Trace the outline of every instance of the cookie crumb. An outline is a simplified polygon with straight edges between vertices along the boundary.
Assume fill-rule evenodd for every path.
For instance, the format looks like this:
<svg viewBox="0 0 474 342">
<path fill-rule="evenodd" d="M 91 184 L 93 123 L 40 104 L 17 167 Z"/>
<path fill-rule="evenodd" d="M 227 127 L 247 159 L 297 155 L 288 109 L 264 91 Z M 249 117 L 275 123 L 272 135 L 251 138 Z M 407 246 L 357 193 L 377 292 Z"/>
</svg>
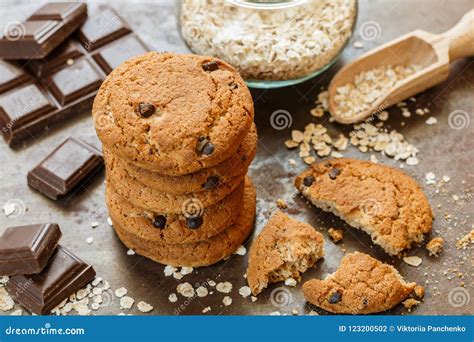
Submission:
<svg viewBox="0 0 474 342">
<path fill-rule="evenodd" d="M 409 298 L 402 302 L 402 303 L 406 309 L 408 309 L 409 313 L 411 311 L 413 307 L 417 306 L 417 305 L 421 302 L 417 300 L 412 298 Z"/>
<path fill-rule="evenodd" d="M 425 288 L 423 286 L 419 285 L 417 285 L 414 290 L 415 295 L 420 299 L 423 299 L 425 294 Z"/>
<path fill-rule="evenodd" d="M 334 243 L 336 243 L 340 242 L 343 238 L 343 231 L 339 229 L 331 228 L 329 228 L 328 231 L 329 236 Z"/>
<path fill-rule="evenodd" d="M 467 234 L 459 239 L 456 243 L 456 248 L 459 249 L 466 249 L 469 245 L 474 243 L 474 229 Z"/>
<path fill-rule="evenodd" d="M 287 278 L 285 281 L 285 285 L 287 286 L 294 287 L 297 285 L 297 281 L 293 278 Z"/>
<path fill-rule="evenodd" d="M 10 310 L 13 309 L 14 305 L 14 302 L 12 298 L 3 287 L 1 288 L 0 289 L 0 310 L 5 312 Z"/>
<path fill-rule="evenodd" d="M 426 244 L 426 248 L 429 252 L 429 255 L 438 257 L 442 251 L 444 244 L 444 239 L 440 237 L 436 237 L 432 239 Z"/>
<path fill-rule="evenodd" d="M 169 302 L 173 303 L 177 301 L 177 297 L 176 294 L 173 293 L 169 295 L 168 298 Z"/>
<path fill-rule="evenodd" d="M 277 198 L 276 204 L 278 208 L 282 209 L 286 209 L 288 206 L 285 200 L 280 198 L 278 200 Z"/>
</svg>

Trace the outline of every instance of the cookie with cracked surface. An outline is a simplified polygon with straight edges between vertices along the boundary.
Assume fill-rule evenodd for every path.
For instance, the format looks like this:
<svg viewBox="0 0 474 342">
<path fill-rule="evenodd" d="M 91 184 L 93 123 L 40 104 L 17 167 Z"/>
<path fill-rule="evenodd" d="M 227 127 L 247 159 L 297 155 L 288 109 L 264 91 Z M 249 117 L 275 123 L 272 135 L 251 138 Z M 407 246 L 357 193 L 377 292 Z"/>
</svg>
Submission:
<svg viewBox="0 0 474 342">
<path fill-rule="evenodd" d="M 323 280 L 313 279 L 304 283 L 303 290 L 306 299 L 312 304 L 330 312 L 344 314 L 369 314 L 389 310 L 409 296 L 416 286 L 415 282 L 407 283 L 393 266 L 381 262 L 364 253 L 355 252 L 344 256 L 336 272 L 329 275 Z"/>
<path fill-rule="evenodd" d="M 295 178 L 295 187 L 313 204 L 340 217 L 353 227 L 361 229 L 370 235 L 374 243 L 380 245 L 389 255 L 396 255 L 403 251 L 424 240 L 424 234 L 431 232 L 433 216 L 429 202 L 416 181 L 406 174 L 396 169 L 384 165 L 358 160 L 341 158 L 314 164 Z"/>
<path fill-rule="evenodd" d="M 192 243 L 174 244 L 168 244 L 162 243 L 145 238 L 137 233 L 128 223 L 115 216 L 111 213 L 111 217 L 115 231 L 121 240 L 127 247 L 132 249 L 137 253 L 157 262 L 178 267 L 198 267 L 211 265 L 233 254 L 238 248 L 247 238 L 252 230 L 254 222 L 256 207 L 256 196 L 255 189 L 250 179 L 248 177 L 245 184 L 244 200 L 244 204 L 241 212 L 239 213 L 237 221 L 222 232 L 206 240 Z"/>
<path fill-rule="evenodd" d="M 106 202 L 111 216 L 122 225 L 126 226 L 128 230 L 147 240 L 170 244 L 173 243 L 187 243 L 205 240 L 224 231 L 229 226 L 235 222 L 243 207 L 244 185 L 243 183 L 236 190 L 214 205 L 206 208 L 202 208 L 202 212 L 197 211 L 195 215 L 187 217 L 181 213 L 179 214 L 164 214 L 160 212 L 154 212 L 135 206 L 122 196 L 118 194 L 112 184 L 107 184 L 106 191 Z"/>
<path fill-rule="evenodd" d="M 180 175 L 190 173 L 219 164 L 235 151 L 247 134 L 253 121 L 254 114 L 252 97 L 242 78 L 232 66 L 216 58 L 196 55 L 151 52 L 128 60 L 112 71 L 102 84 L 94 101 L 92 112 L 97 133 L 104 146 L 113 153 L 130 160 L 141 167 L 167 175 Z"/>
<path fill-rule="evenodd" d="M 217 165 L 210 168 L 203 169 L 193 173 L 179 176 L 170 176 L 157 173 L 140 167 L 122 158 L 113 155 L 112 158 L 117 160 L 117 165 L 126 170 L 130 176 L 139 180 L 143 183 L 160 191 L 175 195 L 179 195 L 208 190 L 212 190 L 219 187 L 222 184 L 228 183 L 237 177 L 241 177 L 245 173 L 256 154 L 257 140 L 257 131 L 254 123 L 252 127 L 244 140 L 235 153 Z M 104 155 L 106 160 L 111 158 L 108 150 L 104 148 Z"/>
<path fill-rule="evenodd" d="M 324 241 L 323 236 L 310 225 L 306 223 L 298 221 L 289 217 L 281 211 L 277 211 L 270 219 L 254 241 L 250 249 L 247 273 L 247 281 L 254 295 L 258 295 L 268 284 L 286 280 L 291 277 L 299 280 L 304 272 L 315 264 L 317 260 L 323 257 L 324 253 L 323 245 Z"/>
<path fill-rule="evenodd" d="M 178 213 L 191 214 L 196 210 L 201 210 L 217 203 L 235 190 L 239 185 L 243 183 L 247 170 L 243 170 L 243 173 L 231 179 L 226 183 L 212 189 L 181 195 L 176 195 L 164 192 L 156 189 L 149 183 L 145 183 L 131 176 L 126 169 L 121 168 L 112 154 L 104 155 L 107 182 L 113 185 L 117 193 L 125 198 L 134 205 L 145 209 L 166 214 Z"/>
</svg>

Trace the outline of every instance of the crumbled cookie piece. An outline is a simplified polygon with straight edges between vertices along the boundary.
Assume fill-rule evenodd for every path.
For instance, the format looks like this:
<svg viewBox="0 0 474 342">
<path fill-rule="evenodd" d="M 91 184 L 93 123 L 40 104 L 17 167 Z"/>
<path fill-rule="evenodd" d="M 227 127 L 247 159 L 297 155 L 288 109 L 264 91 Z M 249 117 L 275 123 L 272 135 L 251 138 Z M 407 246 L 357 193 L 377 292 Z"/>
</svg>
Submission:
<svg viewBox="0 0 474 342">
<path fill-rule="evenodd" d="M 415 295 L 420 299 L 423 299 L 425 294 L 425 288 L 423 286 L 419 285 L 417 285 L 414 290 Z"/>
<path fill-rule="evenodd" d="M 341 229 L 329 228 L 328 231 L 329 236 L 334 243 L 336 243 L 340 242 L 343 238 L 343 232 Z"/>
<path fill-rule="evenodd" d="M 283 209 L 289 208 L 288 207 L 288 206 L 287 202 L 283 199 L 279 198 L 280 199 L 277 199 L 276 203 L 278 208 Z"/>
<path fill-rule="evenodd" d="M 408 309 L 409 313 L 411 311 L 413 307 L 417 306 L 421 302 L 417 300 L 412 298 L 409 298 L 402 302 L 402 303 L 406 309 Z"/>
<path fill-rule="evenodd" d="M 436 257 L 439 256 L 442 251 L 444 244 L 444 239 L 440 237 L 435 237 L 426 244 L 426 248 L 429 252 L 429 255 L 436 256 Z"/>
<path fill-rule="evenodd" d="M 466 249 L 469 245 L 474 243 L 474 229 L 467 234 L 459 239 L 456 243 L 456 248 L 459 249 Z"/>
<path fill-rule="evenodd" d="M 270 219 L 253 243 L 250 249 L 249 265 L 247 271 L 247 277 L 248 283 L 254 295 L 258 294 L 271 283 L 283 281 L 289 278 L 300 279 L 302 273 L 314 265 L 316 261 L 324 255 L 323 242 L 323 236 L 319 233 L 310 225 L 296 220 L 289 217 L 280 211 L 277 211 Z"/>
<path fill-rule="evenodd" d="M 415 287 L 417 283 L 407 283 L 393 266 L 381 262 L 364 253 L 354 252 L 343 257 L 339 266 L 335 273 L 328 275 L 324 280 L 313 279 L 303 284 L 303 291 L 306 298 L 311 304 L 333 313 L 352 314 L 366 314 L 387 311 L 408 297 Z"/>
<path fill-rule="evenodd" d="M 381 246 L 388 254 L 396 255 L 418 243 L 422 242 L 425 234 L 431 232 L 433 216 L 429 202 L 419 186 L 414 179 L 399 170 L 383 165 L 360 160 L 341 158 L 314 164 L 295 178 L 295 186 L 312 204 L 326 211 L 331 212 L 345 220 L 351 226 L 362 230 L 371 235 L 373 243 Z"/>
</svg>

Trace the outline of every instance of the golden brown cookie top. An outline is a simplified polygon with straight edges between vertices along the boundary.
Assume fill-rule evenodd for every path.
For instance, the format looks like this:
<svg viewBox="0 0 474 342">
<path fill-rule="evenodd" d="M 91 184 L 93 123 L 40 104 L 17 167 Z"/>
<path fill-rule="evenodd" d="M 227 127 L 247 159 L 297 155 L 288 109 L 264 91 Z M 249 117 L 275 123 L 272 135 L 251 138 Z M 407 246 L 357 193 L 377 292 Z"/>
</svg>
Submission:
<svg viewBox="0 0 474 342">
<path fill-rule="evenodd" d="M 189 173 L 218 164 L 234 152 L 245 137 L 253 121 L 253 103 L 249 90 L 236 70 L 228 64 L 215 58 L 193 55 L 150 52 L 125 62 L 113 71 L 103 83 L 94 101 L 93 112 L 97 134 L 103 143 L 111 152 L 128 159 L 145 168 L 165 174 L 176 175 Z"/>
<path fill-rule="evenodd" d="M 343 257 L 338 269 L 324 280 L 313 279 L 304 283 L 303 288 L 304 295 L 310 303 L 333 313 L 356 314 L 366 314 L 387 311 L 402 301 L 414 290 L 416 283 L 406 283 L 396 269 L 390 265 L 385 264 L 364 253 L 354 252 Z"/>
<path fill-rule="evenodd" d="M 309 224 L 292 219 L 281 211 L 277 211 L 270 219 L 252 244 L 249 255 L 249 263 L 247 271 L 247 279 L 253 294 L 256 295 L 269 285 L 267 284 L 285 280 L 290 277 L 299 279 L 302 272 L 313 266 L 317 259 L 321 258 L 324 254 L 323 243 L 323 236 L 318 232 Z"/>
<path fill-rule="evenodd" d="M 428 200 L 415 180 L 401 171 L 384 165 L 358 160 L 341 158 L 315 164 L 295 178 L 295 184 L 299 191 L 315 205 L 323 209 L 334 213 L 342 218 L 352 226 L 359 228 L 370 234 L 374 243 L 378 244 L 389 254 L 396 255 L 416 243 L 420 243 L 424 238 L 423 234 L 431 231 L 433 215 Z"/>
</svg>

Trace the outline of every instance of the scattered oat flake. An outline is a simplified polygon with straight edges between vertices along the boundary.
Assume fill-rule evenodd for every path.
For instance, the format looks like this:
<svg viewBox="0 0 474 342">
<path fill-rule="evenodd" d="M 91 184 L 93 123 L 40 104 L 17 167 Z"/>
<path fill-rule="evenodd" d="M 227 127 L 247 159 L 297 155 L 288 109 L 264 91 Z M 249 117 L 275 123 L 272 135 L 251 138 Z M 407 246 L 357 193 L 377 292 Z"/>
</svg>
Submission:
<svg viewBox="0 0 474 342">
<path fill-rule="evenodd" d="M 109 216 L 107 219 L 107 222 L 109 226 L 113 226 L 113 223 L 111 218 Z"/>
<path fill-rule="evenodd" d="M 94 228 L 98 227 L 99 226 L 99 222 L 95 221 L 91 222 L 91 227 Z"/>
<path fill-rule="evenodd" d="M 242 256 L 246 254 L 247 251 L 245 246 L 242 245 L 236 250 L 235 254 Z"/>
<path fill-rule="evenodd" d="M 172 303 L 176 302 L 178 298 L 177 298 L 176 294 L 173 293 L 169 295 L 168 300 Z"/>
<path fill-rule="evenodd" d="M 216 289 L 218 292 L 225 293 L 229 293 L 231 292 L 233 287 L 231 283 L 229 282 L 220 282 L 216 285 Z"/>
<path fill-rule="evenodd" d="M 211 311 L 211 307 L 209 306 L 205 307 L 202 311 L 202 313 L 206 313 L 210 311 Z"/>
<path fill-rule="evenodd" d="M 213 287 L 216 286 L 216 282 L 212 280 L 208 280 L 208 282 L 209 286 Z"/>
<path fill-rule="evenodd" d="M 406 164 L 410 166 L 415 166 L 419 164 L 419 162 L 417 158 L 415 157 L 409 157 L 408 159 L 407 157 Z"/>
<path fill-rule="evenodd" d="M 244 286 L 239 289 L 239 294 L 244 298 L 246 298 L 251 295 L 251 291 L 250 287 L 246 286 Z"/>
<path fill-rule="evenodd" d="M 130 249 L 127 251 L 127 255 L 131 256 L 136 254 L 134 250 Z"/>
<path fill-rule="evenodd" d="M 4 288 L 2 288 L 4 287 L 0 288 L 0 310 L 3 311 L 8 311 L 14 308 L 14 301 Z"/>
<path fill-rule="evenodd" d="M 193 272 L 193 268 L 191 267 L 182 267 L 180 271 L 180 272 L 183 276 L 186 275 L 191 274 Z"/>
<path fill-rule="evenodd" d="M 142 301 L 140 301 L 139 303 L 138 301 L 137 307 L 140 312 L 146 313 L 150 312 L 154 309 L 153 306 L 152 306 L 146 302 Z"/>
<path fill-rule="evenodd" d="M 180 284 L 177 287 L 177 292 L 183 296 L 189 298 L 193 297 L 195 295 L 195 291 L 191 284 L 187 282 Z"/>
<path fill-rule="evenodd" d="M 176 268 L 172 266 L 167 265 L 164 269 L 164 272 L 165 276 L 170 276 L 177 271 L 177 268 Z"/>
<path fill-rule="evenodd" d="M 126 295 L 128 291 L 125 287 L 121 287 L 121 288 L 115 290 L 115 296 L 120 298 Z"/>
<path fill-rule="evenodd" d="M 128 296 L 125 296 L 120 299 L 120 308 L 123 309 L 129 309 L 133 306 L 134 302 L 134 299 Z"/>
<path fill-rule="evenodd" d="M 275 312 L 271 312 L 270 315 L 273 316 L 279 316 L 282 314 L 278 311 L 273 311 Z"/>
<path fill-rule="evenodd" d="M 405 263 L 411 266 L 417 267 L 422 264 L 422 260 L 420 257 L 416 256 L 407 256 L 409 257 L 404 257 L 403 259 Z"/>
<path fill-rule="evenodd" d="M 208 295 L 208 290 L 207 288 L 203 286 L 199 286 L 196 290 L 196 292 L 199 298 L 200 297 L 204 297 Z"/>
<path fill-rule="evenodd" d="M 94 240 L 93 237 L 88 237 L 86 240 L 87 244 L 92 244 Z"/>
<path fill-rule="evenodd" d="M 9 315 L 14 316 L 22 316 L 23 313 L 21 309 L 16 309 L 18 310 L 15 310 Z"/>
<path fill-rule="evenodd" d="M 285 281 L 285 285 L 288 286 L 289 286 L 293 287 L 297 285 L 297 281 L 293 278 L 287 278 Z"/>
<path fill-rule="evenodd" d="M 228 306 L 232 304 L 232 298 L 228 296 L 225 296 L 223 299 L 223 304 L 226 306 Z"/>
<path fill-rule="evenodd" d="M 251 296 L 251 300 L 252 302 L 256 302 L 257 301 L 257 297 L 253 296 Z"/>
<path fill-rule="evenodd" d="M 174 272 L 173 275 L 174 278 L 178 280 L 181 280 L 183 278 L 183 274 L 182 274 L 179 272 Z"/>
<path fill-rule="evenodd" d="M 356 41 L 353 43 L 353 47 L 359 49 L 365 48 L 364 47 L 364 46 L 363 42 L 359 41 Z"/>
<path fill-rule="evenodd" d="M 448 183 L 450 181 L 450 177 L 445 175 L 445 176 L 442 177 L 443 182 Z"/>
<path fill-rule="evenodd" d="M 427 119 L 426 122 L 427 125 L 433 125 L 437 123 L 438 122 L 436 118 L 435 117 L 431 117 Z"/>
</svg>

